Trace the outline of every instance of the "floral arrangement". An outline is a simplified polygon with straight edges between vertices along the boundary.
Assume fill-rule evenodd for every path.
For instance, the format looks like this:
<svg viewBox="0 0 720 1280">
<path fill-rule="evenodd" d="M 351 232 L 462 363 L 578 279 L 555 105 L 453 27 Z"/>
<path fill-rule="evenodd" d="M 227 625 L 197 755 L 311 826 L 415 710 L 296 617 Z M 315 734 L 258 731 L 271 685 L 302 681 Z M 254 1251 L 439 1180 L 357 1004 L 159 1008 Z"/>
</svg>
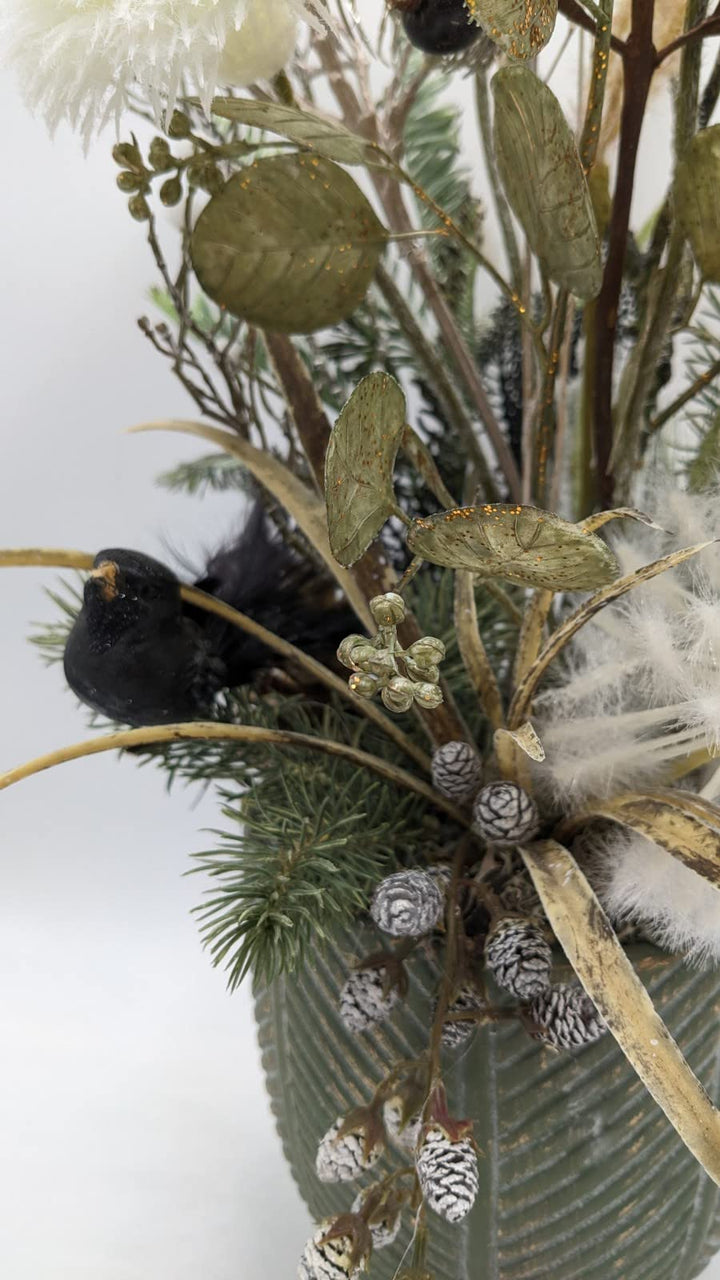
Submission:
<svg viewBox="0 0 720 1280">
<path fill-rule="evenodd" d="M 133 750 L 177 780 L 215 784 L 228 828 L 196 862 L 212 886 L 197 913 L 213 963 L 226 967 L 232 988 L 251 973 L 261 1000 L 280 983 L 319 973 L 333 938 L 353 940 L 326 1034 L 347 1067 L 412 1005 L 421 967 L 433 991 L 412 1056 L 398 1055 L 364 1099 L 314 1133 L 318 1184 L 356 1182 L 342 1211 L 320 1221 L 299 1263 L 299 1280 L 391 1274 L 414 1280 L 460 1273 L 431 1254 L 437 1224 L 469 1221 L 485 1177 L 473 1116 L 456 1113 L 451 1088 L 472 1045 L 508 1026 L 548 1053 L 582 1056 L 610 1034 L 710 1179 L 720 1182 L 720 1116 L 651 1002 L 632 960 L 636 943 L 703 965 L 720 959 L 720 581 L 719 526 L 720 218 L 720 63 L 706 56 L 720 19 L 703 0 L 389 0 L 371 14 L 349 0 L 18 0 L 2 31 L 30 102 L 53 126 L 68 120 L 90 146 L 112 124 L 118 187 L 143 230 L 156 268 L 155 316 L 138 324 L 193 401 L 197 418 L 138 427 L 193 435 L 213 450 L 161 478 L 172 489 L 235 489 L 249 511 L 241 538 L 217 551 L 194 583 L 139 551 L 0 550 L 0 565 L 60 566 L 86 575 L 53 595 L 59 613 L 36 640 L 104 730 L 0 776 L 0 788 L 94 751 Z M 641 134 L 650 98 L 665 92 L 672 100 L 674 138 L 666 194 L 644 228 L 631 220 Z M 486 183 L 478 194 L 448 89 L 472 84 Z M 573 45 L 579 73 L 576 119 L 564 109 L 552 85 Z M 497 222 L 502 255 L 485 244 L 486 207 Z M 479 279 L 493 290 L 488 306 L 478 304 Z"/>
</svg>

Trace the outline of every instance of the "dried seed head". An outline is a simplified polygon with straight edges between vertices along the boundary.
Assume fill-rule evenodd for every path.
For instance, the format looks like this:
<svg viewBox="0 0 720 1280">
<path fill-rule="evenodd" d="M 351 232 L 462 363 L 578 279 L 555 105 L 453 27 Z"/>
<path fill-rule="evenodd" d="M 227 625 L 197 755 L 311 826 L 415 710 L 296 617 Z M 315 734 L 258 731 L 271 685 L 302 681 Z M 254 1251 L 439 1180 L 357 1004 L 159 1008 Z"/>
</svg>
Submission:
<svg viewBox="0 0 720 1280">
<path fill-rule="evenodd" d="M 417 1172 L 423 1196 L 429 1207 L 448 1222 L 456 1223 L 464 1219 L 471 1210 L 478 1192 L 479 1182 L 478 1162 L 474 1142 L 468 1137 L 453 1141 L 440 1125 L 431 1124 L 425 1128 L 417 1158 Z"/>
<path fill-rule="evenodd" d="M 591 999 L 579 984 L 553 986 L 536 996 L 530 1006 L 529 1012 L 531 1033 L 545 1044 L 557 1049 L 570 1049 L 582 1047 L 599 1039 L 608 1028 Z"/>
<path fill-rule="evenodd" d="M 537 832 L 539 821 L 537 809 L 531 797 L 514 782 L 501 781 L 488 784 L 481 789 L 476 798 L 473 809 L 473 825 L 475 830 L 488 841 L 503 846 L 511 846 L 530 838 Z"/>
<path fill-rule="evenodd" d="M 513 917 L 507 917 L 498 921 L 490 932 L 486 945 L 485 954 L 486 962 L 498 984 L 521 1000 L 528 1001 L 545 991 L 550 984 L 552 961 L 551 949 L 538 925 L 530 920 Z"/>
<path fill-rule="evenodd" d="M 444 898 L 435 880 L 426 872 L 418 870 L 405 870 L 389 876 L 376 887 L 370 908 L 371 916 L 380 929 L 394 937 L 418 937 L 430 932 L 439 922 L 442 917 L 444 908 Z"/>
<path fill-rule="evenodd" d="M 432 779 L 435 789 L 441 794 L 459 804 L 464 803 L 472 799 L 479 789 L 482 776 L 482 765 L 477 753 L 469 743 L 461 741 L 451 741 L 436 749 L 432 757 Z"/>
<path fill-rule="evenodd" d="M 386 967 L 358 969 L 349 976 L 340 993 L 339 1004 L 340 1015 L 346 1027 L 353 1032 L 362 1032 L 386 1019 L 399 999 L 399 993 L 396 987 L 391 987 L 388 991 L 388 976 Z"/>
</svg>

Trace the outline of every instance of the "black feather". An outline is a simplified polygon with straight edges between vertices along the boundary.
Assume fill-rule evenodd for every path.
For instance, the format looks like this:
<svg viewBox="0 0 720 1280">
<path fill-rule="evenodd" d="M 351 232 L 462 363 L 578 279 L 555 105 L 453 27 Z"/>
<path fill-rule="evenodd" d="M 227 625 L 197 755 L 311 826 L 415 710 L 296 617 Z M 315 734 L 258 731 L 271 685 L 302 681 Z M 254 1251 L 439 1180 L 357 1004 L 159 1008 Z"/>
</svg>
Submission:
<svg viewBox="0 0 720 1280">
<path fill-rule="evenodd" d="M 229 623 L 183 601 L 178 578 L 167 566 L 140 552 L 117 548 L 100 551 L 94 560 L 102 575 L 90 575 L 85 585 L 83 605 L 65 647 L 64 668 L 69 685 L 83 702 L 114 720 L 138 725 L 201 718 L 211 713 L 213 701 L 220 689 L 250 683 L 280 662 L 276 653 Z M 238 540 L 211 557 L 203 574 L 194 585 L 244 613 L 323 662 L 332 665 L 339 639 L 358 626 L 351 611 L 336 598 L 330 579 L 271 532 L 262 508 L 255 506 Z"/>
</svg>

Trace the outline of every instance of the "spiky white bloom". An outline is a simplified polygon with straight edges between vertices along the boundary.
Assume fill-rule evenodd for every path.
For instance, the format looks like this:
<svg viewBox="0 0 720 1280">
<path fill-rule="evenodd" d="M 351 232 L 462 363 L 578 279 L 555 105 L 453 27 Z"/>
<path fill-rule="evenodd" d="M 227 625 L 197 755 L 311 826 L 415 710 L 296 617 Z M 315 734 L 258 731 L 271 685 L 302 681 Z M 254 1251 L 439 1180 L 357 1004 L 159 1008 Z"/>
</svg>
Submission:
<svg viewBox="0 0 720 1280">
<path fill-rule="evenodd" d="M 29 105 L 44 116 L 52 129 L 63 119 L 82 132 L 86 142 L 111 119 L 118 119 L 126 104 L 128 91 L 135 87 L 151 105 L 157 116 L 172 110 L 183 85 L 200 94 L 206 109 L 216 88 L 236 87 L 274 76 L 294 52 L 299 18 L 318 23 L 314 0 L 14 0 L 4 5 L 0 25 L 4 61 L 14 65 Z"/>
<path fill-rule="evenodd" d="M 720 891 L 714 885 L 650 840 L 633 833 L 616 830 L 606 836 L 594 838 L 587 855 L 589 876 L 610 918 L 617 924 L 629 922 L 640 925 L 647 937 L 668 952 L 682 954 L 695 963 L 720 962 Z"/>
<path fill-rule="evenodd" d="M 557 680 L 536 701 L 538 727 L 546 753 L 545 765 L 537 772 L 538 783 L 549 783 L 556 798 L 571 804 L 589 796 L 608 795 L 659 779 L 673 765 L 700 749 L 720 750 L 720 548 L 712 545 L 695 557 L 639 586 L 600 612 L 581 629 L 565 653 L 564 666 L 557 665 Z M 704 495 L 670 492 L 655 498 L 654 505 L 673 535 L 637 528 L 613 544 L 623 575 L 680 548 L 710 540 L 720 534 L 720 491 Z"/>
</svg>

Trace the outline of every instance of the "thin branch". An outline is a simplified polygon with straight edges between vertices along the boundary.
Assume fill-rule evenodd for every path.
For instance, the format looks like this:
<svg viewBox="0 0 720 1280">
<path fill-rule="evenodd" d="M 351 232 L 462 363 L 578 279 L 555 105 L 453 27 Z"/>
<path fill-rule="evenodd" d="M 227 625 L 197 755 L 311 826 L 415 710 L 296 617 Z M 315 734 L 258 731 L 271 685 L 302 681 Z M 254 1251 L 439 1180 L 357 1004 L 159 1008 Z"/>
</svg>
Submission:
<svg viewBox="0 0 720 1280">
<path fill-rule="evenodd" d="M 707 38 L 720 36 L 720 2 L 714 13 L 706 19 L 683 33 L 656 53 L 655 65 L 659 66 L 663 61 L 677 51 L 685 46 Z"/>
<path fill-rule="evenodd" d="M 596 28 L 596 22 L 582 7 L 577 0 L 559 0 L 558 11 L 571 22 L 594 35 Z M 626 42 L 613 35 L 611 39 L 611 49 L 623 58 L 627 56 Z"/>
<path fill-rule="evenodd" d="M 649 422 L 648 430 L 651 434 L 657 431 L 687 403 L 706 388 L 714 379 L 720 375 L 720 359 L 716 361 L 664 410 Z"/>
<path fill-rule="evenodd" d="M 654 0 L 632 0 L 632 24 L 623 62 L 624 89 L 617 177 L 609 234 L 608 256 L 601 290 L 596 303 L 596 341 L 594 357 L 595 449 L 601 505 L 612 506 L 613 481 L 610 470 L 613 436 L 613 377 L 618 309 L 624 271 L 638 148 L 652 76 L 655 69 L 655 50 L 653 42 Z"/>
<path fill-rule="evenodd" d="M 465 814 L 426 783 L 404 770 L 369 753 L 345 744 L 307 734 L 248 725 L 233 725 L 199 721 L 117 731 L 47 753 L 0 775 L 0 791 L 37 774 L 67 762 L 114 750 L 127 750 L 182 741 L 234 741 L 309 749 L 348 760 L 361 768 L 369 769 L 379 777 L 419 796 L 427 802 L 444 811 L 463 827 L 468 827 L 469 821 Z"/>
</svg>

